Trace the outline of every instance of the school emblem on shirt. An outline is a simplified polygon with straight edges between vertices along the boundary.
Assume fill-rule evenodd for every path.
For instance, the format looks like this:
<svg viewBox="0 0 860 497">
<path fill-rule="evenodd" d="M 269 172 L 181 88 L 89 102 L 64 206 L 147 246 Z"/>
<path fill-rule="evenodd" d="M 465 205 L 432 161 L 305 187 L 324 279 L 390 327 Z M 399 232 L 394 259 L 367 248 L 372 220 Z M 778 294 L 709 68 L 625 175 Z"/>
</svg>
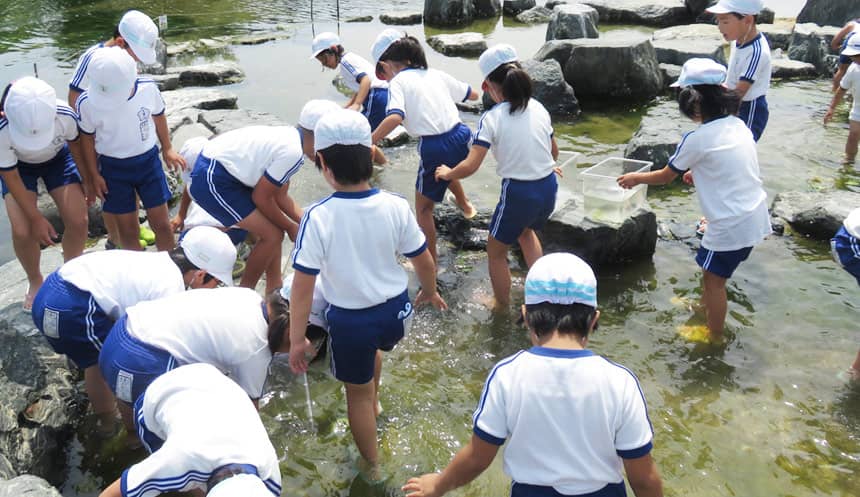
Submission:
<svg viewBox="0 0 860 497">
<path fill-rule="evenodd" d="M 144 142 L 148 140 L 150 135 L 150 112 L 148 108 L 141 107 L 137 114 L 139 121 L 139 125 L 141 141 Z"/>
</svg>

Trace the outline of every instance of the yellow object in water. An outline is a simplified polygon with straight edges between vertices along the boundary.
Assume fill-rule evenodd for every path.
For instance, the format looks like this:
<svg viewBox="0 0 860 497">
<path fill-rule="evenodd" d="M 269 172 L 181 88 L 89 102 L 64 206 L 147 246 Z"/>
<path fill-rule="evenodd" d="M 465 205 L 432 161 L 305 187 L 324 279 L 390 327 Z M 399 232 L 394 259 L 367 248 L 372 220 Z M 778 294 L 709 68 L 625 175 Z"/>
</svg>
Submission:
<svg viewBox="0 0 860 497">
<path fill-rule="evenodd" d="M 155 233 L 150 229 L 141 225 L 140 229 L 139 238 L 142 242 L 142 246 L 147 246 L 155 244 L 156 238 Z"/>
<path fill-rule="evenodd" d="M 679 335 L 691 342 L 706 343 L 715 343 L 711 338 L 709 330 L 706 325 L 681 325 L 676 328 Z"/>
</svg>

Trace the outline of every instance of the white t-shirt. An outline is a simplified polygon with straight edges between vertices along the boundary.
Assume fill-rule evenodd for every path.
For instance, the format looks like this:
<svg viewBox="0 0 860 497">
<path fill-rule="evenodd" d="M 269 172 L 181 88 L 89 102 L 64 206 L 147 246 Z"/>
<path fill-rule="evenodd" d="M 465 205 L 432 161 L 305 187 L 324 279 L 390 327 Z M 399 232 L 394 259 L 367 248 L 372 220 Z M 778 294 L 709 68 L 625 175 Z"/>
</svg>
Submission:
<svg viewBox="0 0 860 497">
<path fill-rule="evenodd" d="M 89 78 L 87 73 L 88 65 L 93 54 L 97 49 L 105 46 L 103 41 L 88 48 L 80 57 L 76 66 L 72 77 L 69 83 L 69 88 L 81 92 L 85 91 L 89 86 Z"/>
<path fill-rule="evenodd" d="M 292 256 L 293 268 L 307 274 L 319 274 L 325 299 L 333 305 L 348 309 L 363 309 L 380 304 L 402 293 L 407 288 L 408 276 L 396 257 L 400 254 L 414 258 L 426 249 L 426 240 L 405 198 L 389 192 L 372 189 L 364 192 L 337 192 L 308 208 L 303 216 Z"/>
<path fill-rule="evenodd" d="M 467 83 L 461 82 L 444 72 L 433 69 L 403 69 L 389 83 L 389 97 L 387 114 L 400 114 L 403 119 L 403 125 L 412 136 L 429 136 L 441 134 L 449 131 L 461 121 L 455 101 L 466 101 L 472 89 Z"/>
<path fill-rule="evenodd" d="M 324 296 L 322 286 L 322 282 L 320 278 L 316 278 L 313 292 L 311 308 L 308 320 L 309 323 L 328 331 L 328 325 L 326 317 L 326 312 L 329 305 Z M 294 273 L 290 273 L 284 278 L 283 286 L 290 290 L 294 277 Z"/>
<path fill-rule="evenodd" d="M 850 120 L 860 122 L 860 65 L 852 62 L 840 83 L 841 88 L 851 92 L 853 96 L 853 106 L 849 116 Z"/>
<path fill-rule="evenodd" d="M 113 320 L 117 320 L 125 314 L 130 307 L 144 301 L 159 299 L 185 291 L 185 285 L 183 276 L 178 267 L 170 258 L 167 252 L 146 252 L 119 250 L 112 250 L 87 253 L 69 261 L 57 271 L 62 279 L 80 289 L 91 293 L 97 305 Z"/>
<path fill-rule="evenodd" d="M 76 140 L 78 136 L 78 118 L 76 113 L 69 107 L 57 99 L 57 108 L 54 129 L 54 137 L 48 146 L 40 150 L 28 150 L 20 148 L 13 141 L 9 129 L 7 118 L 0 118 L 0 169 L 13 169 L 19 161 L 29 164 L 40 164 L 53 159 L 66 144 L 67 142 Z"/>
<path fill-rule="evenodd" d="M 653 435 L 643 394 L 635 375 L 627 369 L 587 350 L 568 350 L 534 347 L 500 361 L 490 373 L 473 418 L 475 435 L 492 444 L 501 445 L 507 440 L 504 456 L 504 470 L 515 482 L 533 485 L 552 486 L 560 493 L 568 495 L 591 493 L 609 484 L 623 482 L 623 464 L 621 458 L 638 458 L 650 453 Z"/>
<path fill-rule="evenodd" d="M 275 185 L 282 186 L 298 171 L 304 160 L 301 133 L 297 128 L 288 126 L 250 126 L 226 132 L 209 140 L 204 146 L 200 154 L 207 158 L 217 160 L 236 180 L 253 189 L 264 176 Z"/>
<path fill-rule="evenodd" d="M 158 300 L 140 303 L 128 309 L 127 327 L 129 334 L 143 342 L 161 349 L 171 354 L 178 364 L 204 363 L 211 364 L 229 376 L 244 389 L 248 396 L 255 399 L 261 397 L 272 355 L 268 347 L 267 334 L 268 324 L 265 316 L 262 297 L 251 289 L 237 287 L 191 290 Z"/>
<path fill-rule="evenodd" d="M 736 42 L 732 42 L 726 84 L 731 89 L 735 89 L 741 80 L 751 83 L 751 87 L 743 97 L 743 101 L 752 101 L 761 96 L 766 95 L 770 85 L 771 77 L 771 57 L 770 48 L 767 40 L 763 34 L 759 33 L 754 39 L 741 46 L 737 46 Z"/>
<path fill-rule="evenodd" d="M 93 107 L 87 90 L 77 100 L 77 111 L 80 117 L 80 128 L 82 132 L 95 135 L 95 149 L 98 154 L 121 159 L 140 155 L 150 150 L 156 145 L 158 138 L 156 132 L 153 116 L 159 116 L 165 113 L 165 104 L 156 84 L 152 79 L 138 78 L 131 96 L 123 103 L 109 112 Z"/>
<path fill-rule="evenodd" d="M 340 74 L 343 78 L 344 84 L 354 92 L 359 90 L 361 79 L 365 76 L 370 78 L 371 88 L 388 88 L 387 81 L 377 79 L 375 75 L 375 67 L 362 57 L 352 52 L 345 52 L 342 56 L 339 65 Z"/>
<path fill-rule="evenodd" d="M 856 208 L 849 214 L 843 222 L 843 225 L 848 233 L 855 238 L 860 238 L 860 208 Z"/>
<path fill-rule="evenodd" d="M 751 132 L 740 119 L 734 116 L 727 116 L 701 125 L 695 130 L 685 135 L 669 162 L 669 167 L 679 174 L 692 170 L 697 195 L 704 215 L 709 223 L 701 244 L 705 249 L 717 251 L 731 251 L 756 245 L 771 232 L 770 218 L 760 176 L 756 145 Z"/>
<path fill-rule="evenodd" d="M 281 494 L 281 481 L 277 455 L 255 408 L 243 390 L 212 366 L 207 364 L 192 364 L 177 368 L 162 375 L 153 381 L 144 394 L 141 412 L 146 429 L 165 441 L 163 445 L 144 460 L 123 471 L 121 481 L 124 497 L 153 497 L 168 492 L 188 491 L 195 488 L 205 490 L 207 482 L 215 470 L 230 464 L 249 465 L 255 467 L 258 475 L 275 497 Z"/>
<path fill-rule="evenodd" d="M 497 162 L 497 173 L 500 177 L 526 181 L 539 180 L 553 173 L 554 162 L 551 143 L 553 132 L 551 119 L 547 111 L 538 101 L 531 99 L 526 108 L 510 114 L 510 103 L 502 102 L 483 114 L 479 122 L 474 138 L 473 144 L 490 148 Z"/>
</svg>

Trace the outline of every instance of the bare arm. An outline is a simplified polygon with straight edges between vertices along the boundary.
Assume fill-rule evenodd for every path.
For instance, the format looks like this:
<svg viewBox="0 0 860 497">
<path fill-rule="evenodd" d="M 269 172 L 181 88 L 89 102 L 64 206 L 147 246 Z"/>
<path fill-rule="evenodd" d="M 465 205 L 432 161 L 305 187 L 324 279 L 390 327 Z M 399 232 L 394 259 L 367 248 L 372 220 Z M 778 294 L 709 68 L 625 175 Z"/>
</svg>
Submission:
<svg viewBox="0 0 860 497">
<path fill-rule="evenodd" d="M 832 40 L 831 44 L 831 48 L 836 51 L 840 50 L 843 41 L 847 34 L 854 30 L 855 22 L 849 22 L 836 34 Z"/>
<path fill-rule="evenodd" d="M 307 370 L 307 360 L 304 354 L 313 348 L 305 335 L 312 302 L 313 292 L 316 279 L 316 275 L 312 275 L 296 270 L 293 280 L 290 297 L 290 326 L 289 333 L 290 353 L 289 362 L 293 373 L 300 373 Z"/>
<path fill-rule="evenodd" d="M 359 84 L 360 85 L 358 90 L 351 98 L 346 107 L 360 112 L 363 103 L 370 92 L 371 86 L 371 79 L 368 75 L 364 75 Z"/>
<path fill-rule="evenodd" d="M 156 131 L 162 150 L 162 155 L 167 166 L 173 170 L 183 170 L 187 167 L 185 160 L 180 154 L 173 150 L 171 142 L 165 114 L 163 113 L 160 115 L 152 116 Z"/>
<path fill-rule="evenodd" d="M 121 490 L 121 479 L 117 479 L 102 492 L 99 497 L 122 497 Z"/>
<path fill-rule="evenodd" d="M 281 190 L 281 186 L 273 183 L 265 177 L 262 177 L 252 191 L 252 199 L 255 205 L 266 218 L 285 232 L 295 232 L 296 229 L 295 222 L 290 219 L 281 208 L 277 198 Z"/>
<path fill-rule="evenodd" d="M 667 184 L 676 178 L 679 174 L 668 166 L 666 166 L 662 169 L 657 171 L 638 173 L 630 173 L 620 176 L 617 180 L 618 184 L 623 188 L 631 188 L 639 184 L 656 185 L 660 185 Z"/>
<path fill-rule="evenodd" d="M 447 181 L 451 181 L 465 178 L 470 176 L 478 170 L 487 153 L 488 148 L 480 145 L 473 145 L 470 150 L 466 158 L 453 168 L 444 165 L 440 166 L 436 169 L 435 176 L 437 180 L 441 179 Z"/>
<path fill-rule="evenodd" d="M 557 161 L 558 159 L 559 153 L 559 149 L 556 141 L 554 137 L 555 136 L 551 137 L 551 154 L 553 158 L 553 160 Z"/>
<path fill-rule="evenodd" d="M 96 198 L 103 200 L 108 192 L 105 181 L 98 170 L 97 156 L 94 144 L 95 136 L 81 132 L 79 137 L 81 157 L 82 163 L 78 164 L 83 173 L 84 179 L 87 184 L 85 190 L 87 193 L 87 201 L 89 205 L 93 204 Z"/>
<path fill-rule="evenodd" d="M 73 109 L 77 109 L 76 104 L 78 98 L 82 92 L 79 91 L 74 89 L 70 88 L 68 94 L 68 102 L 69 106 Z"/>
<path fill-rule="evenodd" d="M 399 114 L 390 114 L 381 122 L 373 133 L 371 142 L 375 144 L 392 132 L 396 127 L 402 123 L 403 119 Z"/>
<path fill-rule="evenodd" d="M 742 100 L 753 84 L 744 80 L 740 80 L 737 84 L 735 90 L 738 94 L 740 99 Z"/>
<path fill-rule="evenodd" d="M 436 284 L 436 265 L 429 250 L 424 250 L 422 253 L 412 258 L 411 261 L 418 277 L 421 287 L 415 300 L 414 305 L 417 307 L 425 303 L 429 303 L 438 309 L 443 310 L 447 310 L 447 305 L 438 292 Z"/>
<path fill-rule="evenodd" d="M 426 474 L 417 478 L 411 478 L 402 488 L 407 497 L 438 497 L 454 489 L 469 483 L 482 473 L 492 462 L 500 447 L 484 441 L 473 434 L 469 443 L 459 451 L 444 470 L 440 473 Z"/>
<path fill-rule="evenodd" d="M 171 230 L 175 232 L 180 231 L 184 228 L 184 220 L 186 219 L 189 206 L 191 202 L 191 198 L 186 185 L 183 189 L 177 214 L 174 217 L 170 222 Z"/>
<path fill-rule="evenodd" d="M 478 92 L 477 92 L 473 89 L 470 88 L 470 92 L 467 98 L 469 100 L 473 101 L 478 100 L 479 96 L 480 96 Z"/>
<path fill-rule="evenodd" d="M 301 208 L 288 193 L 289 189 L 290 183 L 288 180 L 280 189 L 275 198 L 278 206 L 291 222 L 289 227 L 286 231 L 291 241 L 295 241 L 298 229 L 298 223 L 300 223 L 303 213 Z"/>
<path fill-rule="evenodd" d="M 847 91 L 843 88 L 839 87 L 833 97 L 830 105 L 824 117 L 824 124 L 827 124 L 832 118 L 834 112 L 836 108 L 841 102 L 845 95 Z"/>
<path fill-rule="evenodd" d="M 663 497 L 662 482 L 655 463 L 649 453 L 644 456 L 633 459 L 622 459 L 626 474 L 631 487 L 636 497 Z"/>
</svg>

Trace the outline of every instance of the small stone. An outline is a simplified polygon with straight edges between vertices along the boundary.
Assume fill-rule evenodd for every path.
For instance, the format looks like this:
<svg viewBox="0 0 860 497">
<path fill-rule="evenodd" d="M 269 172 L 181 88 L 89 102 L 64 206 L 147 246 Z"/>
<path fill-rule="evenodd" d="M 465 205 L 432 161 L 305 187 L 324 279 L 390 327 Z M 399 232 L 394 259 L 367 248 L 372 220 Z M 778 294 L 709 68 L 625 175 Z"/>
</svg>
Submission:
<svg viewBox="0 0 860 497">
<path fill-rule="evenodd" d="M 430 46 L 442 54 L 452 56 L 478 56 L 487 49 L 487 44 L 482 34 L 473 32 L 467 32 L 463 33 L 435 35 L 426 40 Z"/>
<path fill-rule="evenodd" d="M 553 14 L 552 10 L 542 6 L 537 6 L 518 14 L 515 18 L 518 22 L 528 24 L 534 24 L 546 22 L 549 22 Z"/>
<path fill-rule="evenodd" d="M 168 70 L 168 74 L 178 75 L 181 86 L 209 86 L 230 84 L 240 82 L 244 80 L 245 74 L 238 65 L 232 62 L 220 62 L 193 66 L 173 67 Z"/>
<path fill-rule="evenodd" d="M 378 17 L 383 24 L 394 25 L 411 25 L 420 24 L 423 19 L 423 14 L 420 12 L 395 12 L 382 14 Z"/>
<path fill-rule="evenodd" d="M 395 129 L 379 142 L 378 146 L 388 148 L 402 145 L 410 141 L 411 137 L 403 126 L 398 125 Z"/>
<path fill-rule="evenodd" d="M 350 23 L 361 23 L 370 22 L 374 19 L 372 15 L 368 15 L 366 16 L 361 16 L 351 17 L 345 20 L 345 22 Z"/>
<path fill-rule="evenodd" d="M 229 109 L 236 108 L 236 104 L 238 97 L 234 94 L 221 90 L 201 88 L 188 88 L 171 91 L 162 92 L 169 118 L 172 113 L 185 109 L 193 108 L 202 110 L 221 109 Z"/>
<path fill-rule="evenodd" d="M 775 58 L 771 60 L 772 78 L 777 79 L 786 79 L 813 78 L 817 76 L 818 72 L 815 66 L 809 63 L 782 58 Z"/>
</svg>

